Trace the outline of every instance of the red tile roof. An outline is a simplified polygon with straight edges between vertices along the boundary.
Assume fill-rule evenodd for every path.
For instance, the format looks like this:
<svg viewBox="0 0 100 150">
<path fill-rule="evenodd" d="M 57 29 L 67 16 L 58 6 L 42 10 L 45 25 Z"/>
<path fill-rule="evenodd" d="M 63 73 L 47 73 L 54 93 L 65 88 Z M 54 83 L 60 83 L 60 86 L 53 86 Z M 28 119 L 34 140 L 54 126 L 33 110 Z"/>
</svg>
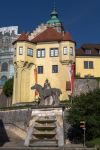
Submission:
<svg viewBox="0 0 100 150">
<path fill-rule="evenodd" d="M 69 32 L 66 32 L 62 38 L 62 41 L 73 41 L 71 36 Z"/>
<path fill-rule="evenodd" d="M 76 56 L 100 56 L 100 51 L 99 53 L 100 48 L 100 44 L 83 44 L 80 48 L 76 48 Z M 89 54 L 86 53 L 86 50 L 91 50 L 91 53 Z"/>
<path fill-rule="evenodd" d="M 26 33 L 22 33 L 17 40 L 18 41 L 27 41 L 28 39 L 28 34 Z"/>
<path fill-rule="evenodd" d="M 73 41 L 69 33 L 64 33 L 64 36 L 63 34 L 58 32 L 53 28 L 49 28 L 51 27 L 48 28 L 43 32 L 37 36 L 38 37 L 33 38 L 31 42 L 37 43 L 40 42 L 46 42 L 59 41 L 72 41 L 73 43 Z"/>
<path fill-rule="evenodd" d="M 35 43 L 42 42 L 51 42 L 56 41 L 60 42 L 61 41 L 70 41 L 74 42 L 72 39 L 72 38 L 69 32 L 65 33 L 60 33 L 56 31 L 57 30 L 51 27 L 48 27 L 48 28 L 37 36 L 31 40 L 28 39 L 28 36 L 30 36 L 26 33 L 22 33 L 17 40 L 12 43 L 15 44 L 16 42 L 23 41 L 31 42 Z"/>
<path fill-rule="evenodd" d="M 37 42 L 35 43 L 40 42 L 47 42 L 56 41 L 60 41 L 61 39 L 61 34 L 56 31 L 55 29 L 51 28 L 47 28 L 46 30 L 33 39 L 32 38 L 32 42 Z"/>
<path fill-rule="evenodd" d="M 17 40 L 12 43 L 14 44 L 18 41 L 29 41 L 28 38 L 28 33 L 22 33 Z"/>
</svg>

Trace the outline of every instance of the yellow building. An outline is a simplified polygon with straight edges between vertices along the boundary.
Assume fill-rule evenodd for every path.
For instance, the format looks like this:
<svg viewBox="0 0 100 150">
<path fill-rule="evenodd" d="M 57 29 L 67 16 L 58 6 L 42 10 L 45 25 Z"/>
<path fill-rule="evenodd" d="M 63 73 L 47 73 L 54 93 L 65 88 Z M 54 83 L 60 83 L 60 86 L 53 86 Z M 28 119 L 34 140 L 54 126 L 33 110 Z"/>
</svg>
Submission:
<svg viewBox="0 0 100 150">
<path fill-rule="evenodd" d="M 77 75 L 83 78 L 86 77 L 84 78 L 89 77 L 100 77 L 100 44 L 86 44 L 82 45 L 79 49 L 76 49 L 76 75 Z"/>
<path fill-rule="evenodd" d="M 47 23 L 47 28 L 42 32 L 32 39 L 32 37 L 30 34 L 26 34 L 24 33 L 13 43 L 15 48 L 14 63 L 15 72 L 14 77 L 14 83 L 13 100 L 13 104 L 17 103 L 26 102 L 30 102 L 34 101 L 35 97 L 34 91 L 30 89 L 36 82 L 41 85 L 43 86 L 46 79 L 48 79 L 51 85 L 51 87 L 53 87 L 61 89 L 62 93 L 61 97 L 59 98 L 62 100 L 68 99 L 68 95 L 70 94 L 70 91 L 66 91 L 66 84 L 69 80 L 68 73 L 68 64 L 70 63 L 74 63 L 75 61 L 75 43 L 72 39 L 69 33 L 64 31 L 62 24 L 58 18 L 58 14 L 54 9 L 51 14 L 51 18 L 50 19 Z M 35 70 L 37 69 L 37 80 L 36 77 Z"/>
</svg>

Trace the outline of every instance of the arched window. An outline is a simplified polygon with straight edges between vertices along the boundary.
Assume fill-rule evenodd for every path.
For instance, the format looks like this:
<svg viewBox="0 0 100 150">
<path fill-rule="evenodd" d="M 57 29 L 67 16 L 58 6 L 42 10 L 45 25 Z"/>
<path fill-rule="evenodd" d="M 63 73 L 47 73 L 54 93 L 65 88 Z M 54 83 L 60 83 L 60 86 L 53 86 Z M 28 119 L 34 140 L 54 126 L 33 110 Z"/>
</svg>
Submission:
<svg viewBox="0 0 100 150">
<path fill-rule="evenodd" d="M 5 81 L 6 83 L 7 77 L 6 76 L 2 76 L 0 80 L 0 85 L 4 85 Z"/>
<path fill-rule="evenodd" d="M 10 64 L 9 69 L 9 78 L 13 77 L 14 75 L 14 68 L 13 64 Z"/>
<path fill-rule="evenodd" d="M 8 63 L 4 62 L 1 67 L 1 72 L 6 71 L 8 71 Z"/>
</svg>

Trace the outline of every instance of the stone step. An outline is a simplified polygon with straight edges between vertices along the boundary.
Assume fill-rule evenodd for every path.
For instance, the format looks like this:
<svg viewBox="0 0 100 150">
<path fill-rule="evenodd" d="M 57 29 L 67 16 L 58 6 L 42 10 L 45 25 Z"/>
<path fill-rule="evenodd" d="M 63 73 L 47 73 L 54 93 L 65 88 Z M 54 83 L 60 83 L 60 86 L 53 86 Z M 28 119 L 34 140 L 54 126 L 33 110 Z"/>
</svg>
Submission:
<svg viewBox="0 0 100 150">
<path fill-rule="evenodd" d="M 31 147 L 57 147 L 58 145 L 58 141 L 56 140 L 32 140 L 29 145 Z"/>
<path fill-rule="evenodd" d="M 53 119 L 39 119 L 37 120 L 36 121 L 36 122 L 41 123 L 53 123 L 57 120 Z"/>
<path fill-rule="evenodd" d="M 27 147 L 23 147 L 19 146 L 21 147 L 0 147 L 0 150 L 97 150 L 94 148 L 79 148 L 77 147 L 73 148 L 59 147 L 29 147 L 25 148 Z"/>
<path fill-rule="evenodd" d="M 57 127 L 56 124 L 35 124 L 34 128 L 38 130 L 52 130 L 56 128 Z"/>
<path fill-rule="evenodd" d="M 47 126 L 43 125 L 45 126 L 35 126 L 34 128 L 38 130 L 44 130 L 42 131 L 47 130 L 49 131 L 50 130 L 53 130 L 57 127 L 55 126 Z"/>
</svg>

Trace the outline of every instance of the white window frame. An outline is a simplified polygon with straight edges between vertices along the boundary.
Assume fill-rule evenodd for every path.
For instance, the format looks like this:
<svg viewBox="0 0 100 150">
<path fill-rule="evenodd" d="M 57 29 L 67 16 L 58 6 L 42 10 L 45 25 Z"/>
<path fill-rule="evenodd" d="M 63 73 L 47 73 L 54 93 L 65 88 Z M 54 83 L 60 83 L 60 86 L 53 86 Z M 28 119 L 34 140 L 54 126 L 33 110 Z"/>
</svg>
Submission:
<svg viewBox="0 0 100 150">
<path fill-rule="evenodd" d="M 37 49 L 37 58 L 44 58 L 45 56 L 45 49 Z"/>
<path fill-rule="evenodd" d="M 41 52 L 41 56 L 44 57 L 45 57 L 45 49 L 42 49 Z"/>
<path fill-rule="evenodd" d="M 74 56 L 73 55 L 73 47 L 70 47 L 70 55 Z"/>
<path fill-rule="evenodd" d="M 94 68 L 94 64 L 93 61 L 85 61 L 84 62 L 84 69 L 93 69 Z M 85 63 L 87 63 L 87 67 L 85 67 Z M 92 62 L 92 66 L 91 68 L 90 64 Z"/>
<path fill-rule="evenodd" d="M 91 55 L 91 50 L 90 49 L 86 49 L 85 52 L 85 54 L 89 55 L 90 53 Z"/>
<path fill-rule="evenodd" d="M 31 56 L 32 58 L 33 54 L 33 49 L 32 48 L 28 48 L 27 51 L 27 56 Z"/>
<path fill-rule="evenodd" d="M 19 47 L 19 55 L 23 55 L 23 47 Z"/>
<path fill-rule="evenodd" d="M 64 55 L 68 55 L 68 47 L 63 47 L 63 53 Z"/>
<path fill-rule="evenodd" d="M 57 48 L 51 48 L 50 51 L 50 57 L 58 57 L 59 55 L 59 49 Z"/>
<path fill-rule="evenodd" d="M 53 57 L 54 55 L 54 50 L 52 48 L 50 51 L 50 56 Z"/>
</svg>

